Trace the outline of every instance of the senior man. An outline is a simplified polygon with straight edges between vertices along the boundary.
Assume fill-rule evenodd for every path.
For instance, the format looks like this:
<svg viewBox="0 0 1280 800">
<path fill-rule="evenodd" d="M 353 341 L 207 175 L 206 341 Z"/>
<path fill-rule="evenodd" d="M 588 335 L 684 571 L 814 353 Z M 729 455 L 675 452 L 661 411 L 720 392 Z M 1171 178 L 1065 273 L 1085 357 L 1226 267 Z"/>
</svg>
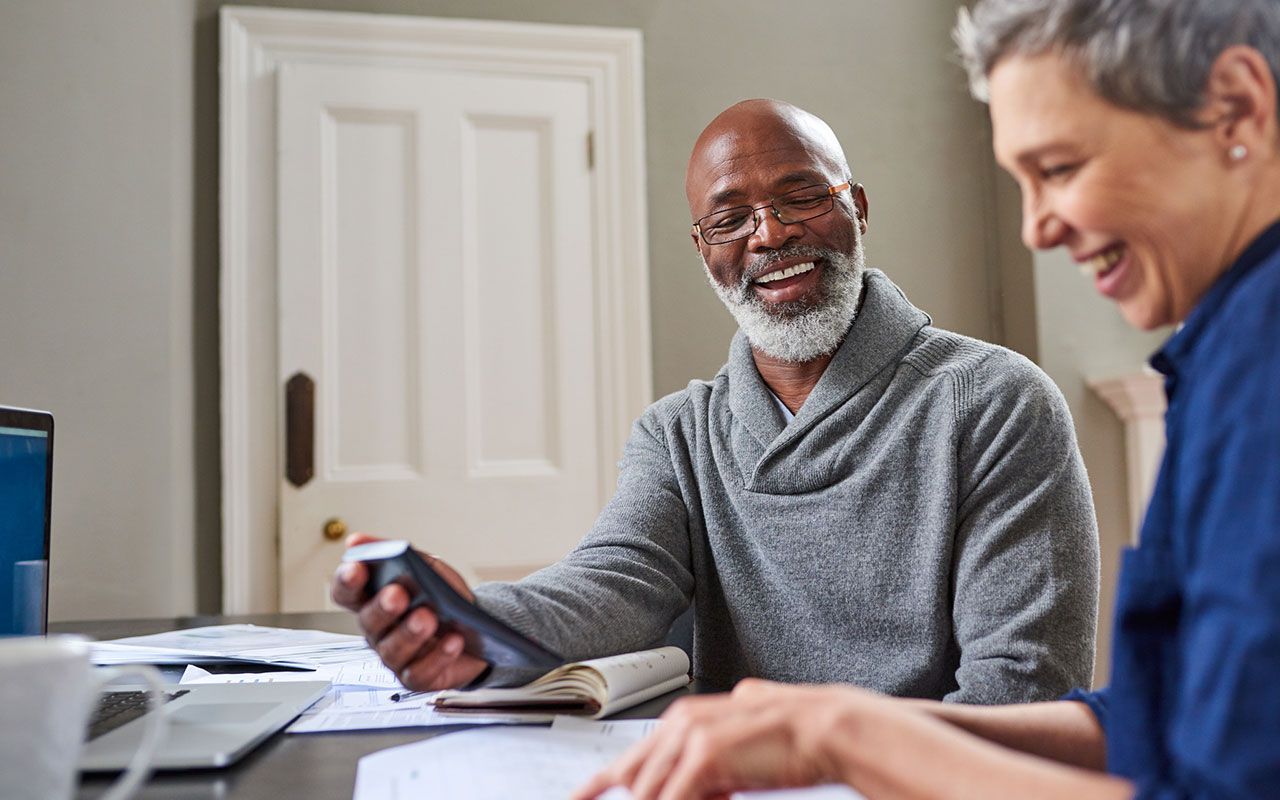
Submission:
<svg viewBox="0 0 1280 800">
<path fill-rule="evenodd" d="M 473 590 L 476 604 L 570 660 L 601 656 L 651 646 L 691 604 L 694 609 L 693 671 L 702 688 L 726 688 L 749 676 L 796 682 L 846 682 L 895 695 L 987 704 L 1047 699 L 1090 681 L 1097 605 L 1098 550 L 1090 493 L 1065 402 L 1048 378 L 1030 362 L 1008 350 L 935 328 L 886 276 L 863 265 L 869 205 L 833 132 L 822 120 L 787 103 L 756 99 L 734 105 L 713 120 L 696 141 L 685 178 L 694 240 L 712 287 L 739 323 L 726 364 L 712 381 L 697 381 L 652 405 L 635 424 L 623 456 L 616 493 L 580 544 L 561 561 L 517 582 L 484 584 Z M 367 598 L 363 565 L 344 565 L 334 577 L 333 598 L 358 613 L 362 627 L 384 661 L 414 689 L 511 682 L 528 677 L 491 671 L 463 650 L 458 633 L 441 634 L 429 609 L 407 610 L 407 594 L 397 585 Z M 469 589 L 447 565 L 435 558 L 433 564 L 465 594 Z"/>
</svg>

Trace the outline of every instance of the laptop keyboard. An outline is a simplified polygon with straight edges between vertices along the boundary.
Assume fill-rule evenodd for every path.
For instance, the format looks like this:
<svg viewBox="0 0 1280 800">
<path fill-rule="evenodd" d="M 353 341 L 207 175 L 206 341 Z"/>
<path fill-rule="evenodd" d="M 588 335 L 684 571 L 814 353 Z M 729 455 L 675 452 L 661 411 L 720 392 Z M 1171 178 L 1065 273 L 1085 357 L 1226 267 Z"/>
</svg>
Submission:
<svg viewBox="0 0 1280 800">
<path fill-rule="evenodd" d="M 90 721 L 86 741 L 91 741 L 144 715 L 148 710 L 149 693 L 145 691 L 117 691 L 104 694 Z M 167 703 L 189 693 L 188 689 L 169 693 L 162 693 L 163 702 Z"/>
</svg>

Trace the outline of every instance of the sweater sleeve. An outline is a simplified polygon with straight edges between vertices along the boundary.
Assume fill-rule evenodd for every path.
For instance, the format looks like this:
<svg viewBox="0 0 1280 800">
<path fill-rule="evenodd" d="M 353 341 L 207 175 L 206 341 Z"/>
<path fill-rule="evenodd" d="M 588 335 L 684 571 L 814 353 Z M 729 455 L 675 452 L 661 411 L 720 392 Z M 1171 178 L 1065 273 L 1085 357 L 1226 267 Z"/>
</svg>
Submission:
<svg viewBox="0 0 1280 800">
<path fill-rule="evenodd" d="M 960 655 L 956 689 L 945 697 L 947 701 L 987 704 L 1052 700 L 1075 686 L 1088 686 L 1092 675 L 1099 583 L 1098 535 L 1090 490 L 1065 400 L 1046 375 L 1024 358 L 1004 350 L 984 360 L 973 373 L 956 378 L 959 474 L 957 522 L 953 560 L 953 629 Z"/>
<path fill-rule="evenodd" d="M 475 588 L 477 604 L 536 641 L 573 661 L 642 649 L 661 640 L 675 618 L 690 605 L 693 592 L 687 510 L 666 443 L 660 402 L 637 421 L 625 448 L 615 493 L 589 532 L 565 558 L 515 583 L 488 583 Z M 495 685 L 521 683 L 535 676 L 494 669 L 485 682 Z"/>
</svg>

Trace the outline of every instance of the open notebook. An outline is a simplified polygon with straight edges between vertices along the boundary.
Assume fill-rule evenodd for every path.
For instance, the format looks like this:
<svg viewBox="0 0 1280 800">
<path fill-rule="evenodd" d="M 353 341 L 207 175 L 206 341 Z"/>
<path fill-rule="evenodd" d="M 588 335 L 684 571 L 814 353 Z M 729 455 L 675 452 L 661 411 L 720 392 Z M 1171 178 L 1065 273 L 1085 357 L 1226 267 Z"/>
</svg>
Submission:
<svg viewBox="0 0 1280 800">
<path fill-rule="evenodd" d="M 689 659 L 684 651 L 674 646 L 566 664 L 521 687 L 444 691 L 435 696 L 436 711 L 447 714 L 490 713 L 544 715 L 551 713 L 601 718 L 689 684 Z"/>
</svg>

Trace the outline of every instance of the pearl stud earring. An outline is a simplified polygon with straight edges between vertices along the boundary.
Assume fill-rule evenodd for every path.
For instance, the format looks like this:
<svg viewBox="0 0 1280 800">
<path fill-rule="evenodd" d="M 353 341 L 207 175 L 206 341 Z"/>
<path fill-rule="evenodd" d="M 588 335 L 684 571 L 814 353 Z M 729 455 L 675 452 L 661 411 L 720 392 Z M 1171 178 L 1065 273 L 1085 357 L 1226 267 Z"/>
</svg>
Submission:
<svg viewBox="0 0 1280 800">
<path fill-rule="evenodd" d="M 1238 144 L 1230 148 L 1228 152 L 1229 157 L 1234 161 L 1240 161 L 1246 158 L 1248 154 L 1248 150 L 1246 146 L 1242 144 Z"/>
</svg>

